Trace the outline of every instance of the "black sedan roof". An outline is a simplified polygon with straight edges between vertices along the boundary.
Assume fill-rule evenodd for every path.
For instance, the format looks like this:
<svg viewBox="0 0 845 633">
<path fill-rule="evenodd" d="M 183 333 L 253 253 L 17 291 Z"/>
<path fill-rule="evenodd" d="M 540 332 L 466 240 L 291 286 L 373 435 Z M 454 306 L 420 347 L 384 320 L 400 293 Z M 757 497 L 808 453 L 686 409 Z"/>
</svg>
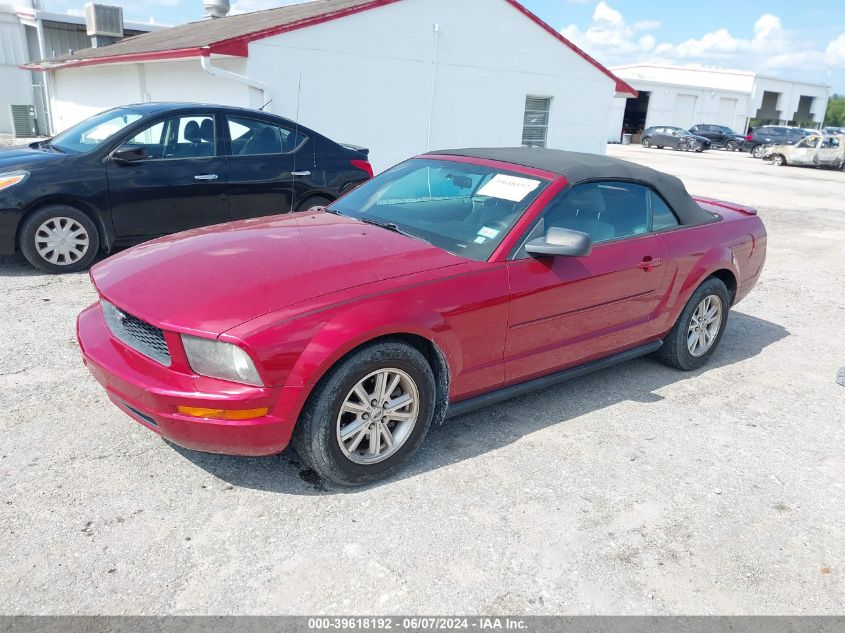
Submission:
<svg viewBox="0 0 845 633">
<path fill-rule="evenodd" d="M 681 180 L 674 176 L 626 161 L 602 155 L 537 148 L 518 147 L 514 148 L 486 148 L 443 150 L 429 153 L 433 155 L 448 155 L 491 160 L 542 170 L 564 176 L 573 186 L 585 182 L 600 180 L 626 181 L 643 183 L 655 189 L 675 211 L 683 225 L 696 225 L 709 223 L 719 220 L 717 216 L 705 210 L 692 199 Z"/>
</svg>

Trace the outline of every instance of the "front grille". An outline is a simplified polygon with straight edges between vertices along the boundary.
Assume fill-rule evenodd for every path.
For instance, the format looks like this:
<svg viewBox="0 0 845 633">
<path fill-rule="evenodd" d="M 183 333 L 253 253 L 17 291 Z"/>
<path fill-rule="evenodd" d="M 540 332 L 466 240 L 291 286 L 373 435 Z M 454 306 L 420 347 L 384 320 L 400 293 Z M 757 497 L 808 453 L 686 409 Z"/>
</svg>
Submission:
<svg viewBox="0 0 845 633">
<path fill-rule="evenodd" d="M 102 301 L 103 310 L 108 327 L 114 336 L 125 344 L 146 356 L 166 366 L 171 365 L 171 356 L 162 330 L 138 318 L 119 309 L 107 301 Z"/>
</svg>

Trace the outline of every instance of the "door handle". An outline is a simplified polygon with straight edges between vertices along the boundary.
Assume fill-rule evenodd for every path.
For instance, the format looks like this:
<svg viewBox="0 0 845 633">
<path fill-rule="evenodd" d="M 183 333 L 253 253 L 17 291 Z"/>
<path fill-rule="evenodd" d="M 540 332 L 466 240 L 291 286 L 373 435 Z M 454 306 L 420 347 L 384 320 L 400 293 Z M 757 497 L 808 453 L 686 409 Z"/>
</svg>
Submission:
<svg viewBox="0 0 845 633">
<path fill-rule="evenodd" d="M 206 174 L 204 175 L 200 175 L 194 176 L 195 180 L 202 181 L 211 181 L 216 180 L 220 177 L 216 174 Z"/>
<path fill-rule="evenodd" d="M 309 176 L 313 173 L 310 171 L 297 171 L 292 173 L 293 176 Z"/>
<path fill-rule="evenodd" d="M 645 271 L 645 272 L 649 272 L 655 268 L 660 266 L 663 264 L 663 260 L 659 258 L 652 258 L 651 256 L 647 256 L 639 263 L 637 265 L 638 268 Z"/>
</svg>

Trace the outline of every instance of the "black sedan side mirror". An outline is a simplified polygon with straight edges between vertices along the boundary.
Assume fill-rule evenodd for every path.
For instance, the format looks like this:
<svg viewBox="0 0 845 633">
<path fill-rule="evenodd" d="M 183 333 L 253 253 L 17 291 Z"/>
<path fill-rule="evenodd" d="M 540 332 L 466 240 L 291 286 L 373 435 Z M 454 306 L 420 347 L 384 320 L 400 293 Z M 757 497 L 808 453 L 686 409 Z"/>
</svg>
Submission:
<svg viewBox="0 0 845 633">
<path fill-rule="evenodd" d="M 119 163 L 130 163 L 148 158 L 148 153 L 145 147 L 122 146 L 112 153 L 112 158 Z"/>
<path fill-rule="evenodd" d="M 561 228 L 551 227 L 544 237 L 533 240 L 526 244 L 526 252 L 531 255 L 537 257 L 550 256 L 554 257 L 558 256 L 577 257 L 590 255 L 592 248 L 592 238 L 587 233 Z"/>
</svg>

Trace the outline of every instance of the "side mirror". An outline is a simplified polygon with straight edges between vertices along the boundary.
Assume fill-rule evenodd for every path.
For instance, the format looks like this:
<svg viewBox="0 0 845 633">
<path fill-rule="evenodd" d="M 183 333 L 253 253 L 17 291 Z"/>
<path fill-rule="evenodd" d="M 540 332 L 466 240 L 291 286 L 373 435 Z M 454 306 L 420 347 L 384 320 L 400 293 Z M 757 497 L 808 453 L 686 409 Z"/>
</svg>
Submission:
<svg viewBox="0 0 845 633">
<path fill-rule="evenodd" d="M 592 238 L 587 233 L 561 228 L 551 227 L 544 237 L 533 240 L 526 245 L 526 252 L 534 257 L 553 256 L 581 257 L 589 255 L 592 250 Z"/>
<path fill-rule="evenodd" d="M 112 157 L 116 162 L 123 163 L 130 163 L 148 158 L 148 153 L 145 147 L 122 146 L 112 153 Z"/>
</svg>

